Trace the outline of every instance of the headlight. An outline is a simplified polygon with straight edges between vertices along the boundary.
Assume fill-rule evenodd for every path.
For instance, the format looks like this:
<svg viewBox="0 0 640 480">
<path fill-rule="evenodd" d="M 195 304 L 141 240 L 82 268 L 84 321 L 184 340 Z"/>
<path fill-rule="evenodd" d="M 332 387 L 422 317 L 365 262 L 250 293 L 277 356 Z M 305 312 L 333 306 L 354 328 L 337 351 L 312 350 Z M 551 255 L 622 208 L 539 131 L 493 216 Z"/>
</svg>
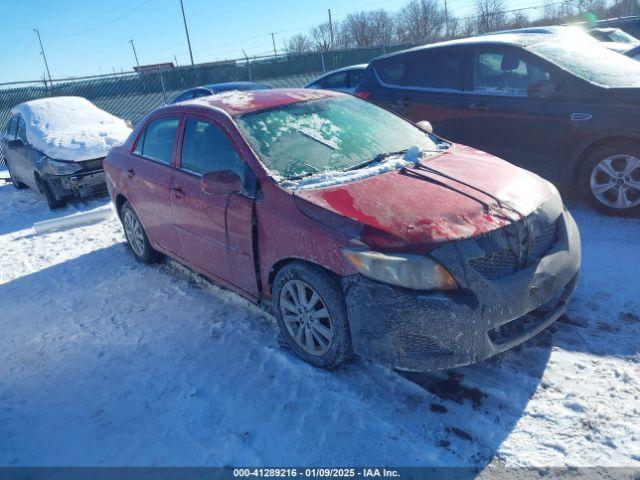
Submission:
<svg viewBox="0 0 640 480">
<path fill-rule="evenodd" d="M 454 290 L 458 288 L 456 281 L 444 267 L 429 257 L 417 255 L 390 255 L 372 251 L 359 251 L 344 249 L 343 254 L 347 261 L 355 267 L 359 273 L 368 278 L 382 282 L 415 290 Z"/>
<path fill-rule="evenodd" d="M 44 157 L 41 160 L 46 161 L 45 165 L 50 174 L 57 175 L 69 175 L 75 173 L 83 168 L 75 162 L 66 162 L 54 160 L 50 158 Z"/>
</svg>

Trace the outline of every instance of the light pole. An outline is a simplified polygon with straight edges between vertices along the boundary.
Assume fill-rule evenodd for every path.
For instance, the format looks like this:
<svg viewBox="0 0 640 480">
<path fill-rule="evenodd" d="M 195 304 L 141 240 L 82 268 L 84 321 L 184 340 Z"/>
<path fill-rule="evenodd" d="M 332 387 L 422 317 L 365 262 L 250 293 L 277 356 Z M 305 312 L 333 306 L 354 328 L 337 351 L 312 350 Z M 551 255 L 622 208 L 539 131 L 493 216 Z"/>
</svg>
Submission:
<svg viewBox="0 0 640 480">
<path fill-rule="evenodd" d="M 132 38 L 129 42 L 130 43 L 133 50 L 134 55 L 136 62 L 137 67 L 139 68 L 140 66 L 138 59 L 137 53 L 135 48 L 134 41 Z"/>
<path fill-rule="evenodd" d="M 34 31 L 37 35 L 41 50 L 41 53 L 43 57 L 47 74 L 49 78 L 49 81 L 52 85 L 52 79 L 49 68 L 42 42 L 40 34 L 38 29 L 34 28 Z"/>
<path fill-rule="evenodd" d="M 182 13 L 185 30 L 188 45 L 191 63 L 192 67 L 194 65 L 194 61 L 192 51 L 187 23 L 184 9 L 183 0 L 180 0 L 181 9 Z"/>
</svg>

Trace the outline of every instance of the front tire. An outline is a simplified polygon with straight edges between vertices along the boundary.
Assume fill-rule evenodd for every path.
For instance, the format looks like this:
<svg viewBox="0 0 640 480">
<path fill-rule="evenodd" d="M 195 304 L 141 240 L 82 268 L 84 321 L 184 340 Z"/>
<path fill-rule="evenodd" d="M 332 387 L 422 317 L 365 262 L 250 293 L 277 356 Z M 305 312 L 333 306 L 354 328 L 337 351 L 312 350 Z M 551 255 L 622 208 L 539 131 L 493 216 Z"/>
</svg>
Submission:
<svg viewBox="0 0 640 480">
<path fill-rule="evenodd" d="M 280 329 L 291 348 L 305 361 L 315 366 L 327 369 L 333 369 L 349 358 L 352 354 L 347 312 L 344 296 L 339 280 L 332 274 L 316 266 L 300 262 L 295 262 L 287 265 L 278 272 L 273 283 L 272 294 L 273 309 Z"/>
<path fill-rule="evenodd" d="M 640 212 L 640 145 L 632 142 L 619 141 L 604 145 L 598 148 L 587 157 L 580 171 L 579 178 L 582 195 L 594 209 L 610 215 L 628 215 Z"/>
<path fill-rule="evenodd" d="M 40 182 L 41 188 L 50 209 L 53 210 L 61 208 L 65 205 L 65 201 L 60 199 L 56 198 L 50 185 L 47 180 L 41 179 Z"/>
<path fill-rule="evenodd" d="M 148 237 L 137 215 L 129 202 L 125 202 L 121 209 L 120 215 L 124 230 L 127 243 L 137 261 L 147 264 L 158 260 L 159 256 L 158 252 L 154 250 L 150 244 Z"/>
</svg>

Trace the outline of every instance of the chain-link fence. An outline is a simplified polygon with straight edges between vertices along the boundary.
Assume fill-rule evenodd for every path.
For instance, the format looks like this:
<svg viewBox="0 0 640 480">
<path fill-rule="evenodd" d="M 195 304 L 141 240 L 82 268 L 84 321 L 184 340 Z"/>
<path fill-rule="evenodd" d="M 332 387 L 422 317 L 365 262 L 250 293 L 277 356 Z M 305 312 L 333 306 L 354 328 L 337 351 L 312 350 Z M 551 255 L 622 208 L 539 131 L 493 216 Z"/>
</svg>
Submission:
<svg viewBox="0 0 640 480">
<path fill-rule="evenodd" d="M 342 67 L 360 63 L 365 63 L 382 54 L 407 48 L 407 44 L 393 47 L 382 46 L 320 53 L 291 54 L 249 59 L 241 59 L 140 73 L 130 72 L 103 76 L 63 79 L 55 80 L 51 83 L 42 81 L 0 85 L 0 128 L 4 129 L 12 108 L 20 103 L 34 99 L 57 96 L 79 96 L 87 98 L 100 108 L 135 124 L 150 111 L 168 102 L 183 90 L 206 84 L 234 81 L 257 81 L 274 88 L 283 87 L 302 87 L 321 74 Z M 4 162 L 0 152 L 0 165 Z"/>
</svg>

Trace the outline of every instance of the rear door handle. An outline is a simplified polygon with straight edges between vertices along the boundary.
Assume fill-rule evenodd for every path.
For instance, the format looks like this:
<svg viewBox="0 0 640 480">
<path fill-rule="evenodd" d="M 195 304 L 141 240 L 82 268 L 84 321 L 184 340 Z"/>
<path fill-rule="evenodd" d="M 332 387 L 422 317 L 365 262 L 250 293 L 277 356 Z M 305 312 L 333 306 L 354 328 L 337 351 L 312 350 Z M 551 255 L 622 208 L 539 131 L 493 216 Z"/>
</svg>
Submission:
<svg viewBox="0 0 640 480">
<path fill-rule="evenodd" d="M 185 193 L 182 187 L 180 186 L 176 186 L 178 187 L 172 187 L 172 191 L 173 190 L 176 197 L 177 198 L 181 198 L 185 196 Z"/>
<path fill-rule="evenodd" d="M 571 113 L 570 117 L 572 121 L 586 121 L 591 120 L 592 116 L 591 114 L 579 113 Z"/>
<path fill-rule="evenodd" d="M 400 106 L 404 108 L 409 108 L 410 106 L 410 99 L 408 98 L 405 98 L 398 100 L 399 107 Z"/>
<path fill-rule="evenodd" d="M 485 103 L 483 102 L 479 102 L 481 103 L 472 103 L 469 107 L 469 109 L 474 111 L 485 112 L 490 110 L 489 106 Z"/>
<path fill-rule="evenodd" d="M 127 174 L 128 178 L 133 178 L 135 175 L 135 170 L 132 168 L 131 168 L 127 170 Z"/>
</svg>

